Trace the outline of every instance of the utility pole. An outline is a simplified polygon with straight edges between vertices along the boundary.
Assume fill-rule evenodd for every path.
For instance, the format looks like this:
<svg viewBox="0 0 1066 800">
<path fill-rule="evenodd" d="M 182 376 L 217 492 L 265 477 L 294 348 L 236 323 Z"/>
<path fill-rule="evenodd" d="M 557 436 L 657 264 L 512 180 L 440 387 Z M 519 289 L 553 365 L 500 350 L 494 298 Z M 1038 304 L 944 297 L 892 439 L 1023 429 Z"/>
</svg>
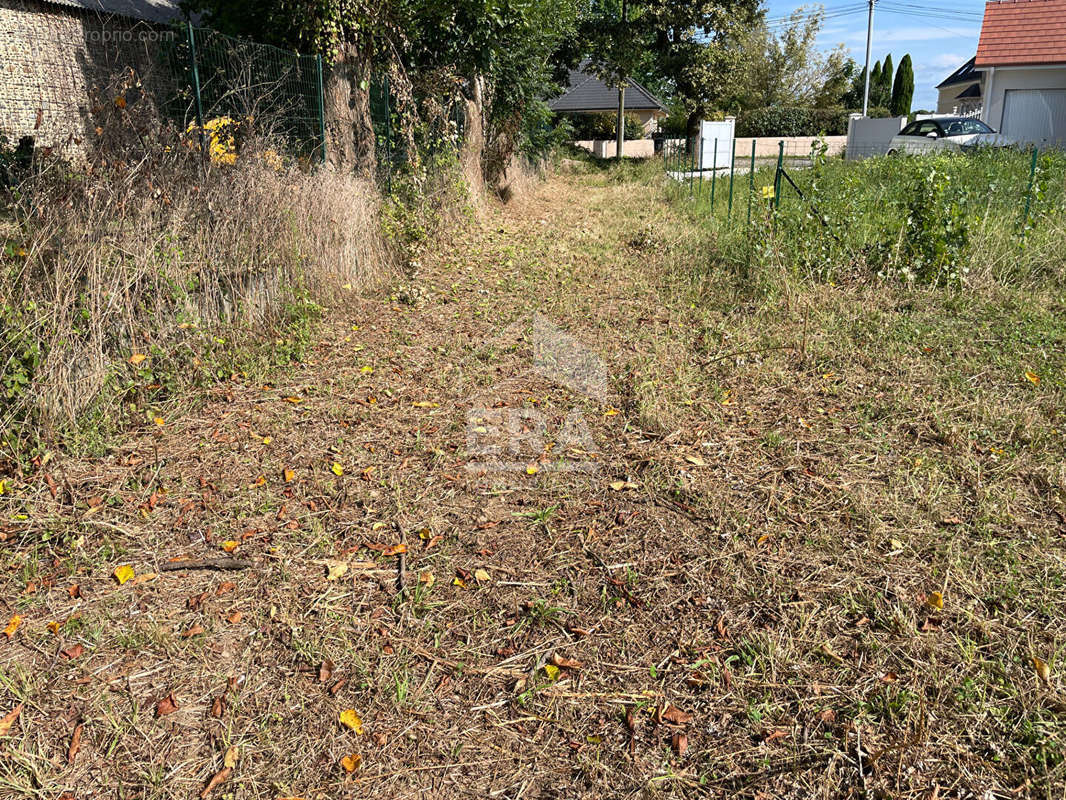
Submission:
<svg viewBox="0 0 1066 800">
<path fill-rule="evenodd" d="M 624 97 L 625 89 L 628 79 L 622 80 L 618 92 L 618 108 L 616 126 L 616 160 L 621 161 L 623 156 L 624 144 L 624 123 L 625 119 L 624 114 Z M 622 0 L 621 17 L 621 22 L 624 24 L 627 20 L 627 0 Z"/>
<path fill-rule="evenodd" d="M 870 64 L 874 10 L 876 0 L 868 0 L 868 25 L 866 45 L 865 70 L 865 82 L 862 113 L 865 118 L 868 112 L 870 88 Z"/>
</svg>

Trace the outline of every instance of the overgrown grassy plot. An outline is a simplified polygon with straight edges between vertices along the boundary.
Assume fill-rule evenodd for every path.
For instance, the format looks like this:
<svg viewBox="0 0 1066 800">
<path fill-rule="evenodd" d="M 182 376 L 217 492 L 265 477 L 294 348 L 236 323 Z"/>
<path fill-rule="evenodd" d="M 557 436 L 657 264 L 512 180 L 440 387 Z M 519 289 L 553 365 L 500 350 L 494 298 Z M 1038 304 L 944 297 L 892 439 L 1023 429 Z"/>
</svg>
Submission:
<svg viewBox="0 0 1066 800">
<path fill-rule="evenodd" d="M 710 259 L 726 244 L 706 225 L 668 203 L 652 166 L 578 167 L 454 234 L 451 249 L 418 254 L 420 297 L 405 302 L 383 292 L 328 312 L 303 364 L 270 384 L 231 379 L 195 412 L 133 436 L 100 460 L 59 457 L 10 483 L 3 497 L 4 596 L 22 624 L 0 648 L 0 713 L 25 704 L 4 738 L 0 791 L 6 796 L 86 794 L 164 797 L 197 795 L 235 759 L 209 797 L 468 796 L 856 797 L 1059 796 L 1063 779 L 1064 429 L 1061 271 L 1019 284 L 993 280 L 959 289 L 878 279 L 854 266 L 827 282 L 771 265 L 744 272 Z M 473 401 L 560 416 L 580 406 L 601 454 L 595 474 L 471 472 L 465 421 Z M 609 397 L 593 404 L 531 371 L 534 311 L 585 343 L 608 363 Z M 171 559 L 227 556 L 254 564 L 232 573 L 163 569 Z M 127 563 L 135 575 L 120 586 L 111 575 Z M 84 725 L 77 753 L 68 757 L 77 724 Z M 395 593 L 402 556 L 407 594 Z"/>
</svg>

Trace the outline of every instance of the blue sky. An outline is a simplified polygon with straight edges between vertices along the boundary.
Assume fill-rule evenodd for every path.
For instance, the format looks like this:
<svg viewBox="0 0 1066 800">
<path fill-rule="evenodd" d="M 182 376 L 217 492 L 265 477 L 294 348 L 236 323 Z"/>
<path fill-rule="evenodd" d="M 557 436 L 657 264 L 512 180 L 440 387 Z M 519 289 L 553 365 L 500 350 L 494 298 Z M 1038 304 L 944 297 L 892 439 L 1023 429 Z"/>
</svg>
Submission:
<svg viewBox="0 0 1066 800">
<path fill-rule="evenodd" d="M 916 0 L 880 0 L 875 8 L 871 65 L 891 51 L 896 66 L 905 53 L 911 53 L 915 74 L 914 109 L 935 107 L 937 93 L 935 86 L 975 53 L 979 36 L 984 0 L 945 0 L 935 3 Z M 852 57 L 862 66 L 865 56 L 867 14 L 862 0 L 823 0 L 827 18 L 818 43 L 825 50 L 842 43 L 848 47 Z M 789 0 L 767 0 L 768 19 L 780 18 L 806 4 Z"/>
</svg>

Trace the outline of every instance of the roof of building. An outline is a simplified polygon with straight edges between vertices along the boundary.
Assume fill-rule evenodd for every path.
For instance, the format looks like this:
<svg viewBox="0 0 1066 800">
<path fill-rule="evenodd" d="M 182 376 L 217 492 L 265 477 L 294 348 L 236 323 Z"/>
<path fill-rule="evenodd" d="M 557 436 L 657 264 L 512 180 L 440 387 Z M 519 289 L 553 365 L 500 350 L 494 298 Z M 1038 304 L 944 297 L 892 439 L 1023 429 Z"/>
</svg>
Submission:
<svg viewBox="0 0 1066 800">
<path fill-rule="evenodd" d="M 975 68 L 975 56 L 971 58 L 957 69 L 936 87 L 938 89 L 962 83 L 980 80 L 983 74 L 982 71 Z"/>
<path fill-rule="evenodd" d="M 165 23 L 177 19 L 186 19 L 186 15 L 180 7 L 177 0 L 42 0 L 47 5 L 54 5 L 107 15 L 117 15 L 159 23 Z"/>
<path fill-rule="evenodd" d="M 576 70 L 570 70 L 567 91 L 559 97 L 548 102 L 549 107 L 555 112 L 609 111 L 617 108 L 618 90 L 609 86 L 602 80 L 584 70 L 589 64 L 585 62 Z M 625 90 L 624 101 L 626 110 L 655 110 L 666 111 L 667 107 L 646 89 L 633 80 L 629 80 Z"/>
<path fill-rule="evenodd" d="M 975 62 L 976 66 L 1016 66 L 1066 63 L 1066 0 L 993 0 L 987 3 Z"/>
</svg>

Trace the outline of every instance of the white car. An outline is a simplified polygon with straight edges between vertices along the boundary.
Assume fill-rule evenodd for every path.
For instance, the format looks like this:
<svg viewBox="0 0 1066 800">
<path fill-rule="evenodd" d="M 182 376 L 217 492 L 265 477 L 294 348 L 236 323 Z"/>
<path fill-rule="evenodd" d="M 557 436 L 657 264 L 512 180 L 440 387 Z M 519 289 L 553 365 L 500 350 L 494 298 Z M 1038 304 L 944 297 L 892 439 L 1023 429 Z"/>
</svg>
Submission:
<svg viewBox="0 0 1066 800">
<path fill-rule="evenodd" d="M 1016 143 L 997 133 L 983 122 L 975 118 L 961 117 L 937 117 L 912 122 L 891 139 L 887 154 L 918 154 L 934 152 L 953 152 L 966 151 L 981 147 L 1010 147 Z"/>
</svg>

